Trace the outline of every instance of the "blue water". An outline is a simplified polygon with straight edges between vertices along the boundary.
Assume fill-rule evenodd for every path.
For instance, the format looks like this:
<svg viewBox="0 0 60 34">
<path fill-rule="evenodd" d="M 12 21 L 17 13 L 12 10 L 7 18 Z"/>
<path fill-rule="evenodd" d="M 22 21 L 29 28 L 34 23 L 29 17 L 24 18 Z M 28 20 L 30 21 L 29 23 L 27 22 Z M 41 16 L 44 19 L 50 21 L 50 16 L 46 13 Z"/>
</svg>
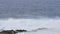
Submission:
<svg viewBox="0 0 60 34">
<path fill-rule="evenodd" d="M 0 18 L 40 18 L 41 16 L 46 17 L 52 18 L 53 17 L 60 17 L 60 0 L 0 0 Z"/>
</svg>

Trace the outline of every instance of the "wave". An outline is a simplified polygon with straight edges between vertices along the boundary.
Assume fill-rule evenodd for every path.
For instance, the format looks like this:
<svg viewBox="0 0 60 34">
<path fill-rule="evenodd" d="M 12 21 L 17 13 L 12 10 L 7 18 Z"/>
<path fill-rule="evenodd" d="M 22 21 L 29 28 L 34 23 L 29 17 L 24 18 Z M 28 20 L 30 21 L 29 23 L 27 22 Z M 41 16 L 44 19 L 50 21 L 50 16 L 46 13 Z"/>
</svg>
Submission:
<svg viewBox="0 0 60 34">
<path fill-rule="evenodd" d="M 60 24 L 60 17 L 59 19 L 53 18 L 55 19 L 47 18 L 35 19 L 16 19 L 10 18 L 8 19 L 0 20 L 0 29 L 6 30 L 10 30 L 13 29 L 14 30 L 19 29 L 32 30 L 39 28 L 55 28 L 59 29 L 60 27 L 59 28 Z"/>
</svg>

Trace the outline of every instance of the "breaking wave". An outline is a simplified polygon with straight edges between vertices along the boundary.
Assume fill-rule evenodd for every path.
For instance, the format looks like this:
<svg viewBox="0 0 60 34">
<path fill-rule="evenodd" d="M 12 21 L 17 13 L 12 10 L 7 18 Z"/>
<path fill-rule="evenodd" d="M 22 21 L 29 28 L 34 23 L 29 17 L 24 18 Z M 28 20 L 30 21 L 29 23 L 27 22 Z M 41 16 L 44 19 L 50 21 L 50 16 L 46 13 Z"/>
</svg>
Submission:
<svg viewBox="0 0 60 34">
<path fill-rule="evenodd" d="M 60 27 L 60 17 L 59 19 L 55 18 L 53 19 L 49 18 L 37 19 L 16 19 L 10 18 L 8 19 L 0 20 L 0 29 L 8 30 L 12 29 L 16 30 L 14 29 L 20 29 L 33 30 L 39 28 L 60 28 L 59 25 Z"/>
</svg>

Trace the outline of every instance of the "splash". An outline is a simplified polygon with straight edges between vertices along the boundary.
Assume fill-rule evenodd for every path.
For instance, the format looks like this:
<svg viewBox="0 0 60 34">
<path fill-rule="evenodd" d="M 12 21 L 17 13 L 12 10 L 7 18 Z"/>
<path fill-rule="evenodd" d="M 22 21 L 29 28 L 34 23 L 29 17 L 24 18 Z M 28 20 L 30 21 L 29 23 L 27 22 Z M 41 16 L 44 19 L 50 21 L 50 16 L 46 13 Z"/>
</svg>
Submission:
<svg viewBox="0 0 60 34">
<path fill-rule="evenodd" d="M 58 28 L 59 30 L 60 26 L 59 28 L 60 24 L 60 18 L 58 19 L 53 18 L 55 19 L 48 18 L 38 19 L 16 19 L 10 18 L 8 19 L 0 20 L 0 29 L 8 30 L 15 29 L 13 30 L 20 29 L 33 30 L 39 28 Z"/>
</svg>

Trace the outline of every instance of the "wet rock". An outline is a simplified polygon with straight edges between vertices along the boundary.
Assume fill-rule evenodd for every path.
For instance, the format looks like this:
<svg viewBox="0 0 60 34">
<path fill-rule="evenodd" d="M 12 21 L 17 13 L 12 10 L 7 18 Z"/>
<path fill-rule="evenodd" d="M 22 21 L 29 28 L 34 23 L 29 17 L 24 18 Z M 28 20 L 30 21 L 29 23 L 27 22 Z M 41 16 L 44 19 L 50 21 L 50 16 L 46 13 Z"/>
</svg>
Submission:
<svg viewBox="0 0 60 34">
<path fill-rule="evenodd" d="M 16 30 L 16 32 L 27 32 L 27 30 Z"/>
<path fill-rule="evenodd" d="M 27 30 L 14 30 L 16 31 L 12 30 L 4 30 L 0 32 L 0 34 L 15 34 L 19 32 L 27 32 Z"/>
<path fill-rule="evenodd" d="M 17 33 L 13 30 L 2 30 L 4 31 L 0 32 L 0 34 L 15 34 Z"/>
</svg>

